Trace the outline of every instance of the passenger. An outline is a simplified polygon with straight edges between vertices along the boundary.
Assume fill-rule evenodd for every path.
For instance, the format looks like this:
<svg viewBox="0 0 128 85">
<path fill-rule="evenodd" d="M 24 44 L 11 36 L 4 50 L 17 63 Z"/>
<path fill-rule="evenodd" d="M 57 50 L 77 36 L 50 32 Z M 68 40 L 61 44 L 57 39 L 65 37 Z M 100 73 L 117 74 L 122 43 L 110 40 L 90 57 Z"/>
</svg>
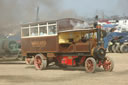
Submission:
<svg viewBox="0 0 128 85">
<path fill-rule="evenodd" d="M 40 35 L 44 35 L 44 33 L 42 32 L 40 32 Z"/>
<path fill-rule="evenodd" d="M 35 33 L 33 31 L 32 36 L 35 36 Z"/>
<path fill-rule="evenodd" d="M 86 42 L 89 38 L 89 34 L 85 34 L 81 39 L 82 42 Z"/>
</svg>

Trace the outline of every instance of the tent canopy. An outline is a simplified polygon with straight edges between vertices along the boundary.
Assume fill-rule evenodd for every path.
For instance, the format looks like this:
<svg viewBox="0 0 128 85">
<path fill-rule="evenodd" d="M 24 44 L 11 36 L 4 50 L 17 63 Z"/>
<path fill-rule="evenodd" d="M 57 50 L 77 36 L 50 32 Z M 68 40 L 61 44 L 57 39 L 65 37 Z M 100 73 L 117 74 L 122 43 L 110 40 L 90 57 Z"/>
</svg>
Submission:
<svg viewBox="0 0 128 85">
<path fill-rule="evenodd" d="M 102 28 L 113 28 L 117 25 L 108 24 L 106 24 L 102 26 L 104 27 Z"/>
</svg>

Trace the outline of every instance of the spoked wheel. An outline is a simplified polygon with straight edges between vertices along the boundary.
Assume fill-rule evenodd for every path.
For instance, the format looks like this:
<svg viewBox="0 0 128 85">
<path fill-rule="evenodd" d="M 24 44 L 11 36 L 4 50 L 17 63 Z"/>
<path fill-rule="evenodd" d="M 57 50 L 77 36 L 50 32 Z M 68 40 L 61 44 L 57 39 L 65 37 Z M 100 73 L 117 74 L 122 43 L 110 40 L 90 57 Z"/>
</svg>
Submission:
<svg viewBox="0 0 128 85">
<path fill-rule="evenodd" d="M 37 54 L 35 57 L 34 62 L 35 67 L 37 70 L 41 70 L 46 68 L 47 66 L 47 58 L 43 55 L 41 54 Z"/>
<path fill-rule="evenodd" d="M 126 44 L 122 44 L 120 47 L 120 51 L 123 53 L 127 53 L 128 51 L 128 45 Z"/>
<path fill-rule="evenodd" d="M 104 70 L 110 72 L 113 70 L 114 66 L 113 60 L 109 57 L 106 57 L 105 62 L 104 60 L 103 66 Z"/>
<path fill-rule="evenodd" d="M 113 51 L 112 50 L 112 46 L 111 44 L 108 48 L 108 50 L 111 54 Z"/>
<path fill-rule="evenodd" d="M 125 45 L 123 49 L 124 49 L 124 53 L 128 53 L 128 44 L 126 45 Z"/>
<path fill-rule="evenodd" d="M 116 45 L 116 49 L 115 47 L 117 53 L 120 53 L 120 44 Z"/>
<path fill-rule="evenodd" d="M 35 64 L 34 63 L 34 58 L 30 58 L 26 57 L 25 59 L 25 63 L 29 65 Z"/>
<path fill-rule="evenodd" d="M 94 58 L 87 58 L 85 62 L 85 68 L 86 72 L 93 73 L 95 72 L 96 66 L 96 62 Z"/>
<path fill-rule="evenodd" d="M 116 53 L 116 45 L 112 45 L 112 52 L 115 53 Z"/>
</svg>

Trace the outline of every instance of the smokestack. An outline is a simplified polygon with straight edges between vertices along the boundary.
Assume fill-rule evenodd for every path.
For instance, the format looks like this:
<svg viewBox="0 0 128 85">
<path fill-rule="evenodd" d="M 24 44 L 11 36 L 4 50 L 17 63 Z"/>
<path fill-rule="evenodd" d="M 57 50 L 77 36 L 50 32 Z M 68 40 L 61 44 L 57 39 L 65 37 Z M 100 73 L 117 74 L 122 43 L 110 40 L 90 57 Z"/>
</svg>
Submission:
<svg viewBox="0 0 128 85">
<path fill-rule="evenodd" d="M 36 21 L 39 21 L 39 6 L 37 6 L 37 10 L 36 17 Z"/>
</svg>

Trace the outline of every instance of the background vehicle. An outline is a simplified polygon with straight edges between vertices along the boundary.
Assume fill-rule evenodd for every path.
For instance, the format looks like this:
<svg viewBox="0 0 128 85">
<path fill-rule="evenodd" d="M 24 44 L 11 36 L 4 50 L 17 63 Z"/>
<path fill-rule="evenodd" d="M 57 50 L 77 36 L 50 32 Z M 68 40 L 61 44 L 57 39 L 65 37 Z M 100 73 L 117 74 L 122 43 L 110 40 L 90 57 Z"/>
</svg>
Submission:
<svg viewBox="0 0 128 85">
<path fill-rule="evenodd" d="M 119 53 L 121 52 L 122 53 L 127 53 L 128 51 L 128 45 L 127 47 L 128 43 L 128 33 L 126 31 L 125 34 L 123 36 L 119 36 L 117 39 L 113 39 L 110 43 L 108 47 L 109 52 L 112 52 L 117 53 L 115 52 Z"/>
<path fill-rule="evenodd" d="M 54 21 L 39 22 L 35 23 L 26 24 L 22 25 L 21 30 L 21 36 L 22 40 L 21 44 L 22 52 L 22 56 L 25 56 L 27 64 L 31 64 L 32 60 L 34 60 L 34 64 L 36 69 L 40 69 L 38 70 L 45 69 L 48 65 L 49 67 L 49 63 L 53 62 L 60 67 L 75 66 L 85 66 L 86 71 L 89 72 L 95 72 L 96 66 L 103 66 L 104 70 L 108 71 L 112 71 L 113 69 L 113 64 L 112 60 L 108 57 L 104 56 L 106 55 L 106 53 L 103 47 L 103 43 L 101 37 L 101 30 L 90 27 L 85 27 L 82 25 L 84 22 L 84 21 L 76 19 L 68 18 L 66 19 L 62 19 Z M 81 25 L 83 26 L 78 26 Z"/>
<path fill-rule="evenodd" d="M 123 53 L 128 53 L 128 35 L 124 37 L 125 38 L 120 39 L 120 51 Z"/>
<path fill-rule="evenodd" d="M 4 58 L 4 60 L 8 60 L 13 59 L 13 60 L 16 59 L 20 59 L 18 58 L 22 56 L 19 55 L 21 55 L 20 51 L 21 51 L 19 44 L 17 41 L 10 39 L 4 36 L 0 36 L 0 59 L 1 57 L 3 61 Z"/>
</svg>

